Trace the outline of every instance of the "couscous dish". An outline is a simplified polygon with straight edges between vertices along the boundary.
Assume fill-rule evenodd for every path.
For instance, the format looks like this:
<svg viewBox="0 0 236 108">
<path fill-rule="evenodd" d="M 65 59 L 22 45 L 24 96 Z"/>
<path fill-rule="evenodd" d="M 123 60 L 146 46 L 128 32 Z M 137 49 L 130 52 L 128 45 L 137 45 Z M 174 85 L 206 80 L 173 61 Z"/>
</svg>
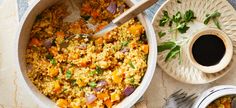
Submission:
<svg viewBox="0 0 236 108">
<path fill-rule="evenodd" d="M 125 3 L 119 0 L 83 0 L 81 7 L 81 18 L 74 22 L 67 22 L 63 21 L 69 14 L 65 5 L 61 4 L 57 4 L 45 10 L 39 15 L 37 17 L 30 34 L 30 40 L 26 52 L 27 74 L 30 79 L 37 88 L 41 92 L 56 103 L 58 107 L 65 108 L 110 108 L 117 104 L 125 98 L 133 93 L 135 89 L 139 86 L 147 68 L 147 58 L 149 51 L 144 28 L 137 19 L 133 19 L 103 36 L 99 38 L 94 38 L 85 34 L 92 34 L 101 29 L 118 15 L 127 9 Z M 89 27 L 90 24 L 97 25 L 93 27 Z"/>
<path fill-rule="evenodd" d="M 222 97 L 216 100 L 206 107 L 209 108 L 232 108 L 231 105 L 233 97 L 231 96 L 226 96 Z"/>
</svg>

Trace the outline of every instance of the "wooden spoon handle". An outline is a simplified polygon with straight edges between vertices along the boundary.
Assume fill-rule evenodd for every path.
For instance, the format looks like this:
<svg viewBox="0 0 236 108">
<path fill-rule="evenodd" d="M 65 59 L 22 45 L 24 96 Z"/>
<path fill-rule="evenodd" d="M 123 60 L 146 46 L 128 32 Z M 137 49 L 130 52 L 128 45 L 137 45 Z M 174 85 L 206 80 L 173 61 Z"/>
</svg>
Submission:
<svg viewBox="0 0 236 108">
<path fill-rule="evenodd" d="M 159 0 L 141 0 L 141 1 L 134 5 L 126 11 L 113 20 L 112 22 L 118 26 L 119 26 L 126 22 L 132 18 L 137 16 L 137 15 L 145 10 L 151 6 Z"/>
</svg>

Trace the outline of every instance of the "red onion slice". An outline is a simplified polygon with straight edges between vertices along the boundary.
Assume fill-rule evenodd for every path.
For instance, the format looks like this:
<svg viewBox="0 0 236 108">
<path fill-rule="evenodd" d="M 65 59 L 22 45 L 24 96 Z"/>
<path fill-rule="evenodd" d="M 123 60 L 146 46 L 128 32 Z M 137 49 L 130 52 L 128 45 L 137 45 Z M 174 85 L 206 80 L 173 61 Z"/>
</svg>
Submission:
<svg viewBox="0 0 236 108">
<path fill-rule="evenodd" d="M 124 96 L 128 96 L 132 94 L 135 90 L 135 88 L 131 86 L 129 86 L 125 88 L 123 92 Z"/>
<path fill-rule="evenodd" d="M 111 2 L 109 6 L 108 5 L 107 9 L 110 13 L 115 14 L 117 9 L 117 4 L 115 2 Z"/>
<path fill-rule="evenodd" d="M 88 94 L 90 95 L 86 96 L 86 103 L 89 104 L 93 103 L 97 98 L 94 94 Z"/>
</svg>

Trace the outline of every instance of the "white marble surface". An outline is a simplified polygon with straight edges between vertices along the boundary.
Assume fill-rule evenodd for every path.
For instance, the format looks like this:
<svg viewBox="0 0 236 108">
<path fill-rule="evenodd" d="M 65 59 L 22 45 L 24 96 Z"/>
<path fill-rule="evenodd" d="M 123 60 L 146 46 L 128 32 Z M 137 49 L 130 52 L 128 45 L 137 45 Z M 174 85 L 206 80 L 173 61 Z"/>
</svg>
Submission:
<svg viewBox="0 0 236 108">
<path fill-rule="evenodd" d="M 2 0 L 2 2 L 0 5 L 0 108 L 39 108 L 39 106 L 36 102 L 24 87 L 23 83 L 20 77 L 19 72 L 16 72 L 15 63 L 15 58 L 14 51 L 16 33 L 19 22 L 18 23 L 17 5 L 16 0 Z M 156 72 L 153 79 L 151 84 L 146 92 L 144 96 L 144 100 L 146 103 L 148 108 L 161 108 L 164 102 L 164 98 L 165 98 L 175 91 L 181 88 L 191 93 L 195 92 L 200 93 L 205 90 L 213 86 L 219 85 L 226 84 L 236 85 L 236 70 L 233 70 L 228 74 L 224 77 L 214 82 L 208 84 L 202 85 L 194 85 L 184 84 L 173 79 L 163 72 L 157 67 Z"/>
</svg>

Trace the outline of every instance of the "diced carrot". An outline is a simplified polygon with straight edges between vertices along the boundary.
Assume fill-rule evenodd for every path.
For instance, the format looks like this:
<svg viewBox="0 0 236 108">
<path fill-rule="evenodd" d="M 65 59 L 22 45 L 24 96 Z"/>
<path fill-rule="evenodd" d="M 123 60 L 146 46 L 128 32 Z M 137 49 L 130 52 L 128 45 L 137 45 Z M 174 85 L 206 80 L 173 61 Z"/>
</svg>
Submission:
<svg viewBox="0 0 236 108">
<path fill-rule="evenodd" d="M 99 13 L 95 10 L 93 10 L 91 14 L 91 15 L 93 18 L 97 18 L 99 15 Z"/>
<path fill-rule="evenodd" d="M 54 87 L 53 91 L 56 92 L 60 91 L 61 87 L 59 81 L 55 81 L 54 83 Z"/>
<path fill-rule="evenodd" d="M 91 64 L 90 67 L 91 69 L 95 69 L 96 67 L 96 65 L 95 64 Z"/>
<path fill-rule="evenodd" d="M 116 69 L 112 74 L 112 78 L 115 83 L 121 83 L 121 82 L 123 78 L 119 75 L 118 76 L 118 71 Z"/>
<path fill-rule="evenodd" d="M 49 48 L 49 51 L 54 55 L 52 56 L 57 56 L 58 55 L 58 51 L 56 47 L 55 46 L 51 46 L 53 47 Z"/>
<path fill-rule="evenodd" d="M 113 104 L 110 99 L 106 99 L 108 100 L 104 101 L 105 105 L 109 108 L 111 108 Z"/>
<path fill-rule="evenodd" d="M 104 100 L 108 99 L 109 98 L 109 94 L 106 92 L 101 92 L 103 93 L 98 93 L 97 96 L 99 99 Z"/>
<path fill-rule="evenodd" d="M 120 94 L 115 92 L 114 92 L 112 93 L 111 94 L 111 102 L 117 101 L 120 100 Z"/>
<path fill-rule="evenodd" d="M 59 71 L 56 67 L 52 67 L 49 69 L 49 73 L 48 73 L 50 77 L 54 77 L 54 76 L 58 75 Z"/>
<path fill-rule="evenodd" d="M 84 3 L 82 6 L 81 11 L 86 12 L 84 13 L 89 13 L 93 10 L 92 9 L 89 3 Z"/>
<path fill-rule="evenodd" d="M 87 108 L 93 108 L 97 105 L 95 100 L 93 103 L 87 105 Z"/>
<path fill-rule="evenodd" d="M 31 44 L 35 46 L 40 46 L 41 44 L 41 42 L 36 38 L 32 38 L 31 40 Z"/>
<path fill-rule="evenodd" d="M 103 38 L 101 37 L 97 39 L 96 38 L 95 43 L 96 45 L 100 45 L 103 44 Z"/>
<path fill-rule="evenodd" d="M 86 86 L 86 83 L 84 82 L 80 79 L 79 79 L 76 81 L 79 87 L 83 87 Z"/>
<path fill-rule="evenodd" d="M 141 46 L 142 51 L 146 54 L 148 54 L 149 50 L 149 46 L 146 44 Z"/>
<path fill-rule="evenodd" d="M 56 103 L 57 106 L 61 108 L 67 108 L 69 104 L 67 100 L 63 99 L 58 99 Z"/>
<path fill-rule="evenodd" d="M 135 35 L 141 35 L 143 33 L 144 29 L 142 25 L 138 24 L 139 25 L 135 25 L 131 26 L 128 30 L 131 31 L 129 32 Z"/>
<path fill-rule="evenodd" d="M 59 37 L 63 37 L 64 38 L 65 36 L 64 32 L 56 32 L 56 36 Z"/>
<path fill-rule="evenodd" d="M 85 67 L 89 66 L 88 65 L 86 60 L 84 59 L 83 58 L 80 62 L 80 66 Z"/>
</svg>

